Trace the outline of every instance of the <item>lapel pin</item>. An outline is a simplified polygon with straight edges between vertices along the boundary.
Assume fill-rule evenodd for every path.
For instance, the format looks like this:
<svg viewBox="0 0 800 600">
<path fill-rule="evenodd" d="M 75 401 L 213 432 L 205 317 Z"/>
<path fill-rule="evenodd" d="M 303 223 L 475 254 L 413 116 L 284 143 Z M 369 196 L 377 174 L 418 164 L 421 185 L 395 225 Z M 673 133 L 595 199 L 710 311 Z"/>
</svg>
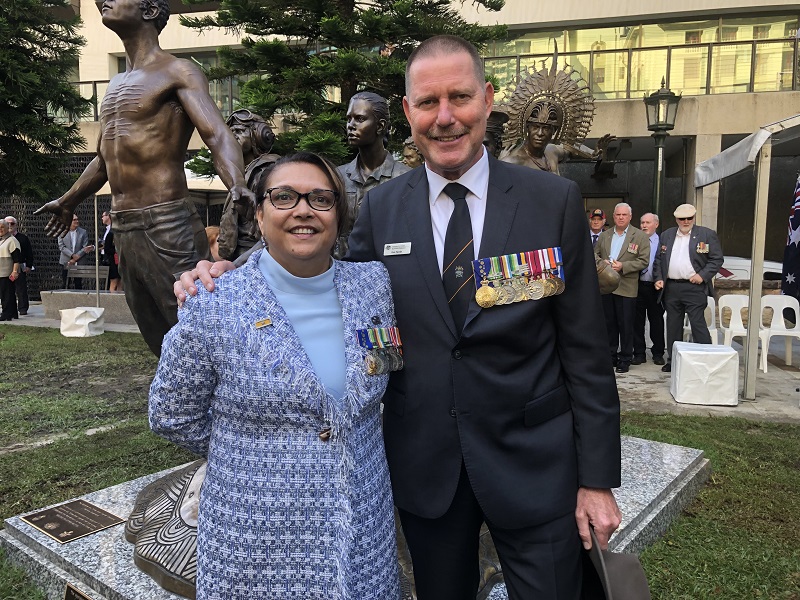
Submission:
<svg viewBox="0 0 800 600">
<path fill-rule="evenodd" d="M 255 322 L 255 328 L 258 329 L 272 325 L 272 322 L 270 318 L 266 318 Z"/>
</svg>

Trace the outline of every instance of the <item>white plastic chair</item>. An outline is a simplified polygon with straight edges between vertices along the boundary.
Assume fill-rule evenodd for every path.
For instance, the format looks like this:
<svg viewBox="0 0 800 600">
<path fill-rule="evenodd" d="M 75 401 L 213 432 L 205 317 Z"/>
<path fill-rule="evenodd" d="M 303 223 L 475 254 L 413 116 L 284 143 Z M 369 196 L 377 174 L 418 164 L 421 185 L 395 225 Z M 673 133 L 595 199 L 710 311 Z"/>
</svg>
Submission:
<svg viewBox="0 0 800 600">
<path fill-rule="evenodd" d="M 734 337 L 741 337 L 743 346 L 747 336 L 747 331 L 743 323 L 741 312 L 743 308 L 748 308 L 749 300 L 748 296 L 744 295 L 736 295 L 728 294 L 720 297 L 719 302 L 720 327 L 724 335 L 723 345 L 731 346 Z M 731 311 L 730 323 L 727 327 L 723 325 L 724 320 L 723 313 L 726 308 Z"/>
<path fill-rule="evenodd" d="M 766 374 L 767 370 L 767 354 L 771 336 L 785 336 L 785 364 L 791 367 L 792 355 L 792 337 L 800 338 L 800 323 L 798 319 L 800 315 L 800 304 L 795 297 L 783 295 L 767 295 L 762 297 L 762 311 L 759 336 L 762 344 L 761 361 L 761 368 Z M 795 326 L 788 328 L 784 317 L 784 309 L 791 309 L 794 313 Z M 770 326 L 764 326 L 765 317 L 764 312 L 767 307 L 774 310 Z"/>
<path fill-rule="evenodd" d="M 708 328 L 712 343 L 716 345 L 719 340 L 716 317 L 716 302 L 712 296 L 707 296 L 707 306 L 704 313 L 705 318 Z M 688 315 L 685 314 L 683 334 L 683 341 L 690 341 L 691 337 L 691 327 L 689 322 Z"/>
</svg>

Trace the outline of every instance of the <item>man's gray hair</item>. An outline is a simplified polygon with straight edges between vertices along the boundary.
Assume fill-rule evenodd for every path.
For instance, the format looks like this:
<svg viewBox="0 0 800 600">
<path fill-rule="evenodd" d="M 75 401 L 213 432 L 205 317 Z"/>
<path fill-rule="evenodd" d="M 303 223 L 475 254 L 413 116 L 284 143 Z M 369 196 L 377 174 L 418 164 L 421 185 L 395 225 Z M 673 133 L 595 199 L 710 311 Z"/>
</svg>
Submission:
<svg viewBox="0 0 800 600">
<path fill-rule="evenodd" d="M 622 207 L 627 208 L 630 213 L 632 214 L 632 210 L 631 206 L 627 203 L 623 202 L 619 202 L 621 203 L 616 204 L 614 208 L 614 212 L 616 212 L 618 208 Z"/>
<path fill-rule="evenodd" d="M 660 220 L 657 214 L 648 212 L 644 214 L 640 217 L 640 221 L 646 218 L 647 217 L 651 217 L 655 222 L 657 226 L 660 222 Z"/>
<path fill-rule="evenodd" d="M 472 60 L 476 79 L 483 85 L 485 81 L 485 73 L 483 61 L 474 45 L 460 37 L 451 35 L 438 35 L 425 40 L 412 52 L 407 61 L 405 75 L 406 96 L 410 89 L 410 79 L 409 75 L 412 64 L 418 59 L 435 56 L 448 55 L 464 52 L 468 54 Z"/>
</svg>

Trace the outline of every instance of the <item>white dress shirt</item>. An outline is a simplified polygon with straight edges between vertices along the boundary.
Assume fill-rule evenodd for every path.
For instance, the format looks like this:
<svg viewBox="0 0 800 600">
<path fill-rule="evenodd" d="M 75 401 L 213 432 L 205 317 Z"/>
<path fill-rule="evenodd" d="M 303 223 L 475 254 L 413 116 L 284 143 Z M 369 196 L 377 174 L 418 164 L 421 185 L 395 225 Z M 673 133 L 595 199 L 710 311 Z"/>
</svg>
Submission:
<svg viewBox="0 0 800 600">
<path fill-rule="evenodd" d="M 466 201 L 469 209 L 473 233 L 474 259 L 478 259 L 485 217 L 489 175 L 489 166 L 487 153 L 484 149 L 481 158 L 465 173 L 456 181 L 466 187 L 469 191 L 466 197 Z M 442 274 L 445 239 L 448 224 L 454 209 L 454 201 L 444 193 L 444 187 L 451 181 L 435 173 L 425 166 L 429 189 L 429 198 L 433 235 L 437 260 L 440 272 Z"/>
<path fill-rule="evenodd" d="M 669 267 L 667 277 L 670 279 L 687 280 L 696 274 L 691 263 L 689 252 L 689 245 L 691 241 L 691 230 L 686 234 L 682 234 L 678 228 L 670 257 Z"/>
</svg>

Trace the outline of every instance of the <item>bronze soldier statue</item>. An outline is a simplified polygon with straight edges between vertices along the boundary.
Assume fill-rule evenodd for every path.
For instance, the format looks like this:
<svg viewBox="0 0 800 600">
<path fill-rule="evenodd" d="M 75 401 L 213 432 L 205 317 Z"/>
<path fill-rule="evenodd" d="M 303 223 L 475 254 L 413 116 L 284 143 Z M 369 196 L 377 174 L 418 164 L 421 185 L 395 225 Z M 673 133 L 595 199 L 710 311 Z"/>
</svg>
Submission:
<svg viewBox="0 0 800 600">
<path fill-rule="evenodd" d="M 270 127 L 262 117 L 246 109 L 240 109 L 233 112 L 226 121 L 242 149 L 245 171 L 245 179 L 248 189 L 254 190 L 261 177 L 281 156 L 270 153 L 275 140 L 275 135 Z M 243 210 L 245 207 L 234 201 L 230 193 L 226 200 L 220 222 L 220 232 L 218 240 L 220 258 L 232 261 L 252 248 L 260 238 L 252 212 Z"/>
<path fill-rule="evenodd" d="M 208 243 L 202 222 L 190 200 L 183 165 L 190 138 L 195 128 L 211 151 L 216 171 L 231 193 L 233 201 L 247 205 L 255 201 L 244 180 L 242 152 L 209 94 L 207 79 L 194 63 L 174 57 L 160 48 L 158 38 L 169 17 L 169 0 L 104 0 L 100 6 L 103 24 L 117 34 L 125 46 L 128 69 L 112 79 L 102 103 L 97 154 L 75 183 L 63 196 L 42 206 L 35 213 L 53 213 L 45 229 L 50 236 L 61 235 L 69 228 L 74 210 L 81 201 L 94 194 L 108 181 L 112 192 L 112 214 L 121 275 L 124 281 L 126 300 L 147 344 L 159 356 L 163 336 L 177 321 L 177 308 L 172 290 L 175 275 L 192 268 L 198 260 L 210 258 Z"/>
<path fill-rule="evenodd" d="M 335 256 L 340 259 L 345 255 L 347 248 L 347 239 L 355 222 L 362 199 L 366 192 L 378 185 L 411 170 L 404 164 L 396 161 L 386 147 L 390 123 L 388 101 L 374 92 L 360 92 L 351 97 L 347 113 L 347 141 L 350 146 L 358 148 L 358 155 L 350 162 L 337 168 L 344 179 L 348 200 L 348 218 L 336 245 Z"/>
</svg>

